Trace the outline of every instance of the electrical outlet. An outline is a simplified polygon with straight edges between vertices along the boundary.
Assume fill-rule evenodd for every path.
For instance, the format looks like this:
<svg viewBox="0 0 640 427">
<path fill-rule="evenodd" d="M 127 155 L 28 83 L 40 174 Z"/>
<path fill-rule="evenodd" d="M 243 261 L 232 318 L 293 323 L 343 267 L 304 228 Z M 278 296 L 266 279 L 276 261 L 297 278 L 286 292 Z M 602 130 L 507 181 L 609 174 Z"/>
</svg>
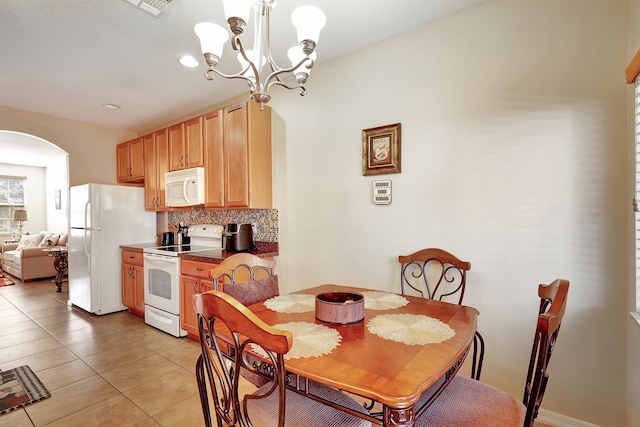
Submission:
<svg viewBox="0 0 640 427">
<path fill-rule="evenodd" d="M 254 236 L 256 235 L 257 231 L 257 223 L 251 223 L 252 227 L 252 232 Z"/>
</svg>

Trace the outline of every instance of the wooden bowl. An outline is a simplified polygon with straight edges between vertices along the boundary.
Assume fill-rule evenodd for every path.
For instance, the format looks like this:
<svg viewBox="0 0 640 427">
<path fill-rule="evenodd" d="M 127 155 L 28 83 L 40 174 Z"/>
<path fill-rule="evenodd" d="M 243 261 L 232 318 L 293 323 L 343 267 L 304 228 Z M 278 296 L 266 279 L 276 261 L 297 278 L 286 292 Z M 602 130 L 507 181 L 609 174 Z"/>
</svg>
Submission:
<svg viewBox="0 0 640 427">
<path fill-rule="evenodd" d="M 358 293 L 342 292 L 333 292 L 323 293 L 316 296 L 315 304 L 316 318 L 321 321 L 329 323 L 344 324 L 355 323 L 364 320 L 364 296 Z"/>
</svg>

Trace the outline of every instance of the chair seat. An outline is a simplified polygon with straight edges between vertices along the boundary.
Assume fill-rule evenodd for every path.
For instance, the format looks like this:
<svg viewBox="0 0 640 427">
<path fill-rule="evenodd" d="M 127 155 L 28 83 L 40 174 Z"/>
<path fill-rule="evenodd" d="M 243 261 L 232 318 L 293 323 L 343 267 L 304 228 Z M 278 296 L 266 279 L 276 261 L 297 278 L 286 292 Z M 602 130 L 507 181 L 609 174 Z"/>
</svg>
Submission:
<svg viewBox="0 0 640 427">
<path fill-rule="evenodd" d="M 292 427 L 372 427 L 371 422 L 350 414 L 286 389 L 286 405 L 285 426 Z M 272 427 L 278 425 L 278 398 L 277 393 L 273 393 L 269 398 L 256 400 L 247 399 L 247 410 L 255 427 Z M 356 401 L 337 390 L 311 381 L 309 393 L 316 395 L 353 410 L 362 413 L 367 412 Z M 264 390 L 268 390 L 271 384 L 267 384 L 252 394 L 259 394 Z"/>
<path fill-rule="evenodd" d="M 511 396 L 496 388 L 468 377 L 458 375 L 453 378 L 451 382 L 418 419 L 416 423 L 416 427 L 521 427 L 524 423 L 526 411 L 524 404 Z"/>
</svg>

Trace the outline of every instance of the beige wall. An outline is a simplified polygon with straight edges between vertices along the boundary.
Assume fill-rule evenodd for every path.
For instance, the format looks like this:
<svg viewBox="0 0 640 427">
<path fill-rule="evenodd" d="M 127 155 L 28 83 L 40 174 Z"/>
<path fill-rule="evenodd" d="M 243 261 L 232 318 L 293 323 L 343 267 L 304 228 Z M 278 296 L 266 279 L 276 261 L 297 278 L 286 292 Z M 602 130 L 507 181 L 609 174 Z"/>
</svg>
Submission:
<svg viewBox="0 0 640 427">
<path fill-rule="evenodd" d="M 627 0 L 495 0 L 410 33 L 314 68 L 306 97 L 275 88 L 271 104 L 274 109 L 274 205 L 279 211 L 280 235 L 279 273 L 283 293 L 322 283 L 341 283 L 387 290 L 399 290 L 397 255 L 432 246 L 446 248 L 473 264 L 465 302 L 480 309 L 479 327 L 488 342 L 483 380 L 520 398 L 534 329 L 537 285 L 561 277 L 572 281 L 568 310 L 551 367 L 551 378 L 542 409 L 603 426 L 625 426 L 627 387 L 627 288 L 620 284 L 629 282 L 628 243 L 627 95 L 622 73 L 627 61 Z M 136 135 L 0 107 L 0 128 L 35 134 L 69 151 L 71 184 L 115 181 L 115 144 Z M 393 201 L 389 207 L 371 204 L 372 177 L 361 176 L 361 129 L 402 122 L 402 173 L 378 177 L 392 179 Z M 639 385 L 629 380 L 628 426 L 637 426 Z M 629 328 L 629 358 L 640 359 L 640 330 Z M 638 378 L 638 368 L 629 360 L 629 373 Z M 637 45 L 640 34 L 629 32 Z M 638 11 L 638 0 L 631 0 L 633 10 Z"/>
<path fill-rule="evenodd" d="M 60 118 L 6 107 L 0 106 L 0 130 L 6 130 L 20 132 L 37 136 L 58 146 L 69 154 L 69 181 L 71 186 L 91 182 L 110 184 L 116 184 L 116 163 L 115 144 L 136 137 L 135 133 Z"/>
<path fill-rule="evenodd" d="M 537 285 L 560 277 L 572 281 L 568 309 L 551 368 L 551 379 L 542 408 L 604 427 L 625 425 L 626 373 L 626 284 L 627 278 L 626 221 L 629 203 L 626 192 L 626 88 L 622 75 L 627 59 L 627 1 L 575 0 L 495 0 L 405 35 L 314 68 L 305 99 L 294 93 L 274 90 L 272 103 L 279 122 L 274 143 L 275 207 L 279 209 L 280 229 L 279 275 L 285 292 L 321 283 L 342 283 L 392 291 L 399 289 L 398 255 L 433 246 L 448 249 L 473 264 L 465 302 L 480 309 L 479 327 L 488 342 L 483 380 L 521 398 L 537 310 Z M 371 201 L 372 177 L 361 177 L 361 129 L 402 122 L 402 173 L 378 177 L 392 179 L 393 203 L 389 206 L 374 206 Z"/>
<path fill-rule="evenodd" d="M 627 319 L 628 328 L 627 375 L 627 426 L 640 426 L 640 325 L 630 317 Z M 635 215 L 629 212 L 629 225 L 628 242 L 629 263 L 628 310 L 637 310 L 636 300 L 640 301 L 640 295 L 636 294 L 635 265 L 635 242 L 634 223 Z M 634 95 L 633 84 L 627 87 L 629 112 L 628 165 L 629 200 L 633 197 L 634 185 L 635 142 L 634 137 Z M 637 25 L 640 21 L 640 0 L 629 0 L 628 33 L 628 52 L 627 57 L 628 61 L 633 57 L 640 47 L 640 29 Z"/>
</svg>

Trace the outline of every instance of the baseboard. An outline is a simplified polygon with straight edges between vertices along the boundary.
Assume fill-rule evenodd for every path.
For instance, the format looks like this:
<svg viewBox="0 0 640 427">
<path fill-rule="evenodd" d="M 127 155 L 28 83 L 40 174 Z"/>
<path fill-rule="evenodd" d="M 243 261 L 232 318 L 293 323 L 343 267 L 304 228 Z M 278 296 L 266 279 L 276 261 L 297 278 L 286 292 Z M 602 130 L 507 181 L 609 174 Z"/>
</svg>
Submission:
<svg viewBox="0 0 640 427">
<path fill-rule="evenodd" d="M 600 427 L 600 426 L 581 420 L 573 418 L 560 414 L 551 411 L 540 409 L 537 417 L 535 421 L 554 427 Z"/>
</svg>

